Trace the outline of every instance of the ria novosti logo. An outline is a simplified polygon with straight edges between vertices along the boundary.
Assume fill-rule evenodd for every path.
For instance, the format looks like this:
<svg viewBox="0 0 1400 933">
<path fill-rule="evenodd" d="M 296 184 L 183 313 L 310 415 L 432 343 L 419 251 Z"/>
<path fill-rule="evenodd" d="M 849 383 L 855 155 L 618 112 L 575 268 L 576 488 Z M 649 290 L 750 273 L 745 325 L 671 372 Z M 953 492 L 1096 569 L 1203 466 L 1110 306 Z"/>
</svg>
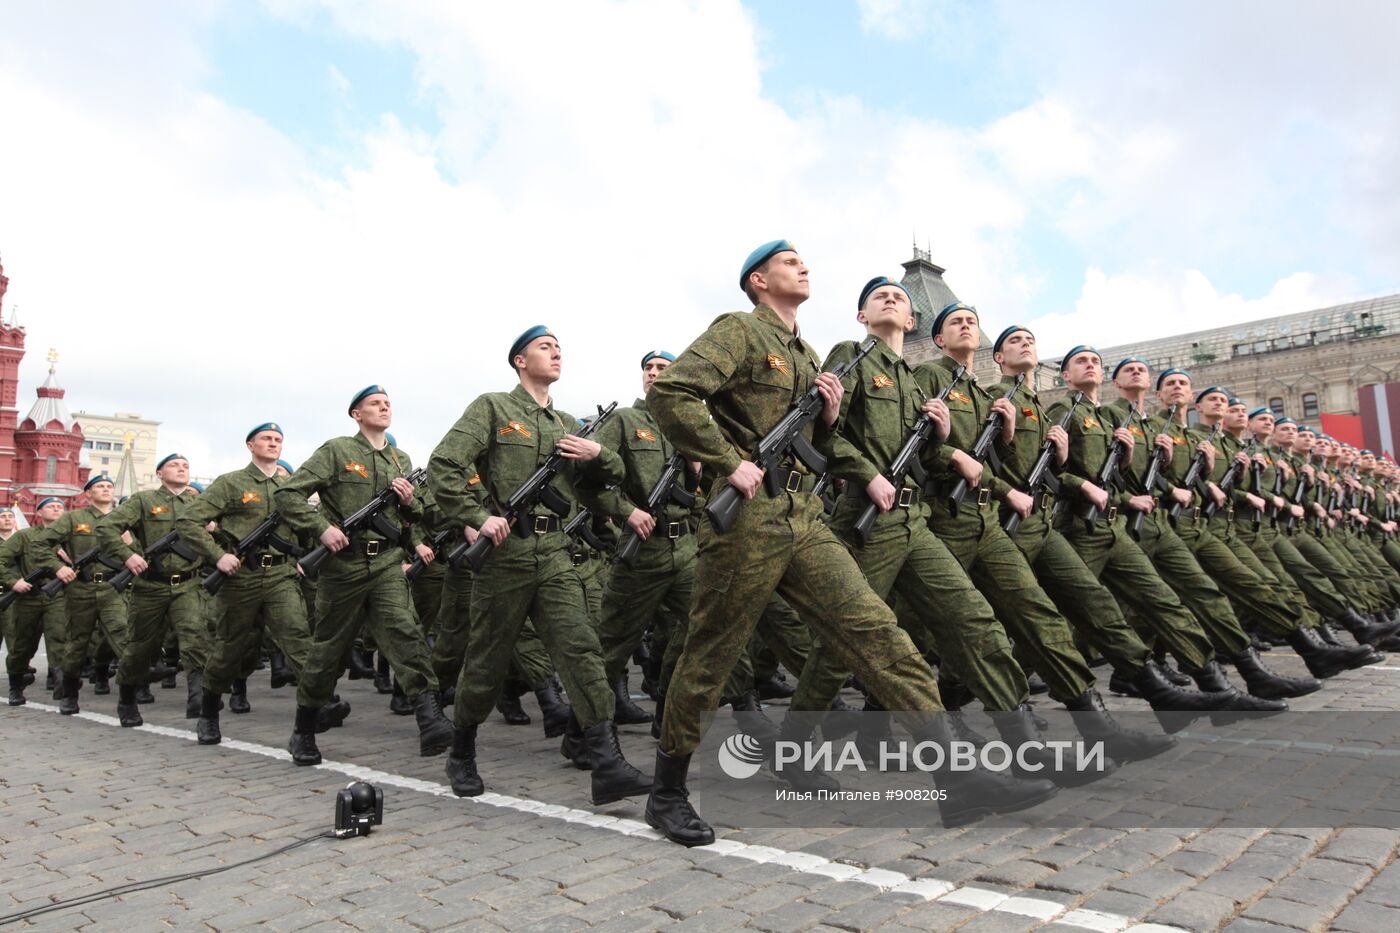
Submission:
<svg viewBox="0 0 1400 933">
<path fill-rule="evenodd" d="M 981 746 L 965 741 L 953 741 L 946 749 L 932 741 L 881 741 L 875 762 L 869 764 L 853 741 L 838 742 L 813 742 L 775 741 L 771 758 L 775 775 L 785 770 L 840 772 L 844 770 L 867 771 L 970 771 L 978 768 L 1001 773 L 1017 768 L 1032 773 L 1043 771 L 1107 771 L 1106 754 L 1103 742 L 1031 741 L 1012 746 L 997 740 Z M 739 781 L 754 776 L 769 757 L 761 741 L 741 731 L 726 738 L 717 751 L 720 768 L 728 776 Z"/>
<path fill-rule="evenodd" d="M 756 775 L 766 757 L 761 743 L 752 736 L 739 732 L 729 737 L 723 742 L 718 751 L 718 760 L 722 771 L 731 778 L 741 780 Z"/>
</svg>

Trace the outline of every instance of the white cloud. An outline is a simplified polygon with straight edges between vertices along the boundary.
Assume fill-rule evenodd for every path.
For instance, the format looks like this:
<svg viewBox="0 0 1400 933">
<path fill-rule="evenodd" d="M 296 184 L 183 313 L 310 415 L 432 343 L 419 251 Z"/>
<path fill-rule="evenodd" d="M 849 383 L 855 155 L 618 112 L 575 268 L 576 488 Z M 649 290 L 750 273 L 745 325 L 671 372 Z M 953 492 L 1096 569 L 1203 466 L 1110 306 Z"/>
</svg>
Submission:
<svg viewBox="0 0 1400 933">
<path fill-rule="evenodd" d="M 929 19 L 936 9 L 933 0 L 858 0 L 861 27 L 864 31 L 892 39 L 910 38 L 923 33 L 929 28 Z"/>
</svg>

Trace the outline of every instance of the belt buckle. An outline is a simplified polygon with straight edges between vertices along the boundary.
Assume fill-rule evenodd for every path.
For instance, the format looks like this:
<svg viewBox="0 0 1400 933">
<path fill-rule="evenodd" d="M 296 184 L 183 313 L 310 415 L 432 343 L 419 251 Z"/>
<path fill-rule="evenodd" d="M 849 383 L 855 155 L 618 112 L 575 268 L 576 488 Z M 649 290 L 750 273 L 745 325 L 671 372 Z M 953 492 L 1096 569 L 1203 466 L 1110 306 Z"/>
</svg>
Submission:
<svg viewBox="0 0 1400 933">
<path fill-rule="evenodd" d="M 1110 523 L 1116 519 L 1118 511 L 1117 506 L 1110 506 L 1107 512 L 1106 517 L 1107 521 Z"/>
<path fill-rule="evenodd" d="M 1200 506 L 1195 506 L 1191 511 L 1191 516 L 1190 516 L 1192 520 L 1197 520 L 1201 517 L 1202 509 Z"/>
<path fill-rule="evenodd" d="M 576 567 L 581 566 L 588 558 L 586 554 L 576 553 L 570 555 L 572 565 Z"/>
<path fill-rule="evenodd" d="M 533 518 L 533 534 L 538 535 L 543 535 L 549 533 L 549 516 L 535 515 Z"/>
<path fill-rule="evenodd" d="M 801 491 L 803 476 L 804 475 L 795 470 L 789 472 L 785 485 L 786 491 L 790 493 L 796 493 Z"/>
<path fill-rule="evenodd" d="M 1225 515 L 1227 520 L 1233 520 L 1235 513 L 1233 506 L 1227 508 Z"/>
<path fill-rule="evenodd" d="M 169 585 L 174 586 L 180 584 L 184 579 L 183 575 L 176 573 L 178 574 L 172 574 L 169 580 Z"/>
<path fill-rule="evenodd" d="M 273 555 L 269 554 L 262 554 L 260 560 L 260 568 L 265 570 L 273 566 Z"/>
<path fill-rule="evenodd" d="M 897 505 L 902 508 L 908 508 L 912 506 L 914 497 L 915 488 L 906 486 L 899 490 Z"/>
<path fill-rule="evenodd" d="M 377 540 L 370 540 L 365 543 L 365 553 L 367 557 L 374 557 L 378 556 L 380 547 L 380 542 Z"/>
<path fill-rule="evenodd" d="M 987 505 L 990 500 L 990 490 L 986 487 L 978 488 L 977 503 L 979 507 Z"/>
<path fill-rule="evenodd" d="M 1042 512 L 1049 512 L 1053 506 L 1053 496 L 1047 493 L 1042 493 L 1040 497 L 1039 507 Z"/>
<path fill-rule="evenodd" d="M 683 523 L 678 521 L 668 523 L 667 528 L 667 537 L 672 540 L 679 538 L 682 534 Z"/>
<path fill-rule="evenodd" d="M 90 581 L 94 583 L 101 583 L 106 582 L 108 578 L 106 573 L 102 572 L 95 572 L 90 575 Z"/>
</svg>

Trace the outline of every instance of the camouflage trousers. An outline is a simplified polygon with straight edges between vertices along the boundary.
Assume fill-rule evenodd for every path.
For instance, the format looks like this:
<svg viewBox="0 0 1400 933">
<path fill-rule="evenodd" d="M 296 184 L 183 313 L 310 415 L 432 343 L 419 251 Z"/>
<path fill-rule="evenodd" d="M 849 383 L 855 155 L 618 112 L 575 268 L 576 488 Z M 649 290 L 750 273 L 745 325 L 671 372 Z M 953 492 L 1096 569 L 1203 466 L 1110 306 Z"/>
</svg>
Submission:
<svg viewBox="0 0 1400 933">
<path fill-rule="evenodd" d="M 129 637 L 126 599 L 105 582 L 92 582 L 76 579 L 66 587 L 63 594 L 67 619 L 68 654 L 59 664 L 65 672 L 76 675 L 81 671 L 93 644 L 94 635 L 106 640 L 118 657 L 123 653 Z"/>
<path fill-rule="evenodd" d="M 1320 570 L 1349 604 L 1365 612 L 1377 612 L 1383 607 L 1376 567 L 1366 560 L 1365 556 L 1359 556 L 1343 548 L 1329 549 L 1317 538 L 1305 533 L 1296 533 L 1292 535 L 1284 535 L 1304 560 Z"/>
<path fill-rule="evenodd" d="M 1270 528 L 1266 520 L 1259 533 L 1259 540 L 1266 542 L 1273 551 L 1283 568 L 1293 579 L 1308 601 L 1326 621 L 1344 614 L 1349 605 L 1349 601 L 1322 569 L 1313 564 L 1301 554 L 1291 540 L 1281 535 L 1276 528 Z"/>
<path fill-rule="evenodd" d="M 1244 561 L 1229 544 L 1215 535 L 1205 519 L 1184 513 L 1177 525 L 1177 535 L 1191 550 L 1203 570 L 1214 580 L 1236 611 L 1237 618 L 1250 620 L 1273 634 L 1284 635 L 1298 627 L 1303 617 L 1302 608 L 1290 602 L 1266 568 L 1252 566 Z M 1243 650 L 1243 646 L 1229 652 L 1234 653 Z"/>
<path fill-rule="evenodd" d="M 449 569 L 443 585 L 436 627 L 437 635 L 431 651 L 431 663 L 439 684 L 455 686 L 463 666 L 471 620 L 470 612 L 473 589 L 473 575 L 468 565 L 464 563 L 459 569 Z M 511 655 L 508 681 L 515 681 L 525 688 L 539 689 L 555 674 L 554 666 L 532 623 L 527 618 Z"/>
<path fill-rule="evenodd" d="M 696 546 L 694 536 L 689 533 L 670 540 L 662 534 L 642 543 L 633 566 L 615 563 L 603 589 L 599 625 L 599 637 L 609 684 L 622 674 L 633 651 L 639 646 L 648 627 L 659 626 L 668 630 L 663 641 L 669 644 L 670 629 L 689 612 L 695 583 Z"/>
<path fill-rule="evenodd" d="M 64 594 L 52 597 L 41 594 L 37 586 L 31 593 L 19 596 L 12 605 L 6 647 L 6 668 L 9 675 L 24 675 L 30 662 L 37 653 L 41 637 L 44 641 L 48 670 L 62 670 L 75 674 L 63 666 L 68 644 L 67 623 L 64 612 Z"/>
<path fill-rule="evenodd" d="M 854 559 L 821 519 L 824 510 L 819 498 L 806 492 L 782 493 L 772 498 L 762 491 L 741 506 L 733 527 L 723 536 L 706 524 L 699 533 L 695 597 L 683 648 L 668 689 L 661 731 L 661 749 L 671 755 L 689 755 L 702 738 L 702 715 L 715 709 L 738 658 L 746 650 L 759 617 L 775 590 L 808 623 L 840 664 L 850 668 L 887 709 L 899 711 L 941 711 L 934 673 L 896 622 L 892 609 L 870 589 Z"/>
<path fill-rule="evenodd" d="M 1201 630 L 1209 639 L 1213 649 L 1207 656 L 1208 660 L 1217 650 L 1233 657 L 1250 645 L 1250 639 L 1244 632 L 1229 600 L 1198 560 L 1194 552 L 1171 527 L 1164 508 L 1156 508 L 1143 522 L 1139 545 L 1149 557 L 1162 578 L 1194 616 Z"/>
<path fill-rule="evenodd" d="M 231 689 L 232 681 L 246 676 L 260 651 L 265 633 L 269 633 L 294 670 L 299 673 L 306 667 L 311 647 L 311 637 L 295 572 L 284 565 L 264 570 L 249 566 L 241 569 L 224 583 L 213 602 L 213 626 L 209 657 L 204 672 L 204 691 L 221 694 Z"/>
<path fill-rule="evenodd" d="M 198 593 L 200 586 L 197 575 L 174 585 L 147 581 L 139 578 L 133 583 L 128 604 L 128 641 L 118 666 L 116 680 L 119 685 L 140 686 L 148 683 L 150 667 L 157 660 L 167 635 L 172 632 L 178 640 L 182 665 L 187 672 L 202 671 L 206 665 L 209 638 L 208 625 Z"/>
</svg>

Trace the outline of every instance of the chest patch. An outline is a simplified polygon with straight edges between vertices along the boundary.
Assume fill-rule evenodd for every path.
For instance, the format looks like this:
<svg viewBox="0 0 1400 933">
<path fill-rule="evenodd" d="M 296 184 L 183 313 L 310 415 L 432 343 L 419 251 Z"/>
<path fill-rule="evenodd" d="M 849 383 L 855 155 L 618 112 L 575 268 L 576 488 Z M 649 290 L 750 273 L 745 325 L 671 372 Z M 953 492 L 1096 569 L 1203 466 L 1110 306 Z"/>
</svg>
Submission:
<svg viewBox="0 0 1400 933">
<path fill-rule="evenodd" d="M 771 354 L 767 354 L 767 361 L 770 368 L 778 371 L 786 375 L 791 375 L 788 366 L 787 360 L 781 356 Z"/>
<path fill-rule="evenodd" d="M 241 499 L 242 504 L 257 503 L 261 503 L 263 500 L 260 494 L 256 491 L 253 490 L 243 491 Z"/>
<path fill-rule="evenodd" d="M 1083 430 L 1089 430 L 1096 429 L 1101 426 L 1098 420 L 1091 416 L 1086 416 L 1083 421 Z"/>
<path fill-rule="evenodd" d="M 656 442 L 657 438 L 655 434 L 649 430 L 640 428 L 635 430 L 635 438 L 638 440 L 642 440 Z"/>
<path fill-rule="evenodd" d="M 92 530 L 91 525 L 84 523 L 77 523 L 74 528 L 74 533 L 81 534 L 90 534 Z"/>
<path fill-rule="evenodd" d="M 498 436 L 506 436 L 512 433 L 517 433 L 526 438 L 531 438 L 532 435 L 525 425 L 518 421 L 510 421 L 503 427 L 498 430 Z"/>
<path fill-rule="evenodd" d="M 896 384 L 893 379 L 883 373 L 876 373 L 872 380 L 872 389 L 877 390 L 892 387 Z"/>
<path fill-rule="evenodd" d="M 159 515 L 170 511 L 169 507 L 164 505 L 155 505 L 149 510 L 149 514 L 153 516 Z"/>
<path fill-rule="evenodd" d="M 1032 421 L 1038 422 L 1038 415 L 1033 407 L 1023 407 L 1021 410 L 1022 415 L 1029 420 Z"/>
<path fill-rule="evenodd" d="M 469 479 L 467 485 L 470 486 L 480 484 L 481 480 L 480 474 L 476 473 Z"/>
<path fill-rule="evenodd" d="M 1141 428 L 1132 425 L 1129 429 L 1130 433 L 1140 438 L 1145 438 L 1145 435 Z"/>
<path fill-rule="evenodd" d="M 355 473 L 359 475 L 363 478 L 369 478 L 367 466 L 354 460 L 345 463 L 345 471 Z"/>
<path fill-rule="evenodd" d="M 947 400 L 970 404 L 972 400 L 969 396 L 957 390 L 952 390 L 947 396 Z"/>
</svg>

